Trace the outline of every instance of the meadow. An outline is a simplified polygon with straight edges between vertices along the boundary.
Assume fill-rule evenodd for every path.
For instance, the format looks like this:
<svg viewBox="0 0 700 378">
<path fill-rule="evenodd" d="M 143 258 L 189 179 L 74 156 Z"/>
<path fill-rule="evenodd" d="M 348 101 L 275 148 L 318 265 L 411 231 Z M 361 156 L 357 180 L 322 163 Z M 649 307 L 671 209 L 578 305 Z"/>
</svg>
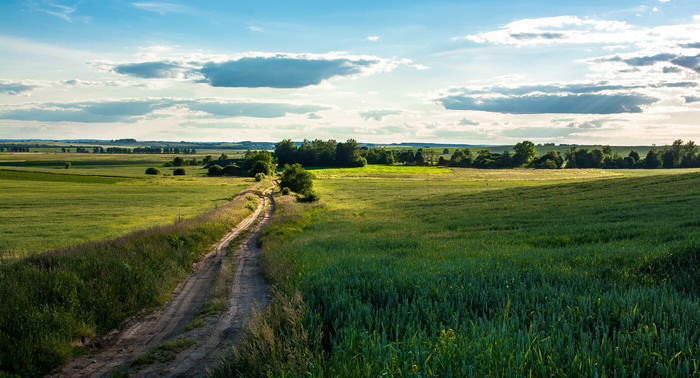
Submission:
<svg viewBox="0 0 700 378">
<path fill-rule="evenodd" d="M 160 161 L 145 155 L 117 157 L 107 155 L 75 154 L 71 168 L 65 169 L 64 162 L 56 157 L 64 154 L 37 154 L 17 153 L 0 155 L 0 258 L 24 256 L 87 241 L 113 237 L 139 229 L 173 222 L 178 219 L 189 218 L 224 204 L 243 188 L 251 184 L 252 180 L 241 178 L 216 178 L 202 177 L 206 170 L 200 167 L 186 167 L 188 176 L 150 176 L 144 174 L 146 167 L 161 166 L 169 157 L 160 157 Z M 173 168 L 160 167 L 164 173 Z"/>
<path fill-rule="evenodd" d="M 0 162 L 0 376 L 45 376 L 77 354 L 85 353 L 91 340 L 115 328 L 127 317 L 163 303 L 178 283 L 192 270 L 193 264 L 224 235 L 255 209 L 263 182 L 256 183 L 252 178 L 215 178 L 198 175 L 176 176 L 146 176 L 144 168 L 154 165 L 153 156 L 132 156 L 127 159 L 87 157 L 80 161 L 92 172 L 80 172 L 80 168 L 59 168 L 51 161 L 58 161 L 54 154 L 11 154 L 19 164 L 12 165 L 10 158 Z"/>
<path fill-rule="evenodd" d="M 216 372 L 218 376 L 479 376 L 700 376 L 700 190 L 699 170 L 642 171 L 566 170 L 434 170 L 434 174 L 399 170 L 380 174 L 369 168 L 365 176 L 360 169 L 316 171 L 316 187 L 323 204 L 298 204 L 286 196 L 279 197 L 277 215 L 262 237 L 263 267 L 278 289 L 270 305 L 251 325 L 246 340 Z"/>
</svg>

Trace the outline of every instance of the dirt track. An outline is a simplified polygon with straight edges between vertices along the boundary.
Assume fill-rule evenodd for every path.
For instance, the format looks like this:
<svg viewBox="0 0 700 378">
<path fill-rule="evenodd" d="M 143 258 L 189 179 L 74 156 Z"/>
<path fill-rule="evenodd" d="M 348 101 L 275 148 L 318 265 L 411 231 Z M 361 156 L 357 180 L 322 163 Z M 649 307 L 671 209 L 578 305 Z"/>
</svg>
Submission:
<svg viewBox="0 0 700 378">
<path fill-rule="evenodd" d="M 268 221 L 274 209 L 274 202 L 271 195 L 264 194 L 256 210 L 229 233 L 198 264 L 194 273 L 179 285 L 163 308 L 151 315 L 127 321 L 121 330 L 105 337 L 104 348 L 94 355 L 78 357 L 64 367 L 55 377 L 99 377 L 110 376 L 114 371 L 132 372 L 132 376 L 200 376 L 205 374 L 207 367 L 216 363 L 221 353 L 240 337 L 242 326 L 254 307 L 264 305 L 266 298 L 266 285 L 259 271 L 256 241 L 260 228 Z M 250 230 L 234 256 L 235 272 L 230 290 L 228 310 L 223 314 L 209 318 L 206 326 L 183 332 L 183 327 L 188 323 L 207 298 L 230 242 L 245 230 Z M 172 362 L 151 364 L 137 371 L 129 368 L 133 359 L 176 337 L 185 337 L 197 343 L 182 351 Z"/>
</svg>

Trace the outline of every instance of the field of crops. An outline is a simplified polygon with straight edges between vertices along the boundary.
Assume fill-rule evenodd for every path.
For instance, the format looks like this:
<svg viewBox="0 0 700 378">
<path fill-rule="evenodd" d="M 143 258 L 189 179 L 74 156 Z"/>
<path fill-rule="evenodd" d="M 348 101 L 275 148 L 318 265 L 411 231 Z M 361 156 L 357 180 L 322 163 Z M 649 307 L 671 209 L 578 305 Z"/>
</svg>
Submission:
<svg viewBox="0 0 700 378">
<path fill-rule="evenodd" d="M 641 171 L 561 170 L 556 171 L 456 169 L 453 173 L 435 169 L 436 175 L 412 171 L 362 174 L 356 170 L 317 171 L 316 189 L 325 205 L 302 205 L 281 197 L 278 215 L 262 240 L 266 268 L 282 290 L 248 336 L 250 340 L 217 372 L 223 375 L 235 373 L 246 375 L 387 376 L 698 376 L 700 368 L 700 171 L 685 170 L 657 172 Z"/>
<path fill-rule="evenodd" d="M 127 232 L 147 227 L 171 223 L 176 220 L 195 216 L 223 204 L 244 187 L 252 183 L 252 179 L 236 178 L 216 178 L 202 177 L 204 170 L 199 167 L 187 167 L 188 176 L 148 176 L 144 174 L 146 167 L 161 166 L 168 158 L 155 162 L 151 156 L 130 156 L 126 158 L 116 158 L 108 156 L 75 156 L 70 169 L 65 169 L 63 160 L 56 160 L 61 154 L 25 154 L 2 154 L 0 164 L 0 257 L 13 257 L 31 254 L 86 241 L 118 236 Z M 159 168 L 167 172 L 168 168 Z"/>
</svg>

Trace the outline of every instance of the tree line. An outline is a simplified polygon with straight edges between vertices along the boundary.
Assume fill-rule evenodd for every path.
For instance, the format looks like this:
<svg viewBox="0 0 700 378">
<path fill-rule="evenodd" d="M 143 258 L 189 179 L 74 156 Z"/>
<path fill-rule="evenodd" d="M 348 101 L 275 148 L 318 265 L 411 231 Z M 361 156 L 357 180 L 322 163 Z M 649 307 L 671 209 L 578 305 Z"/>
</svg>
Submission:
<svg viewBox="0 0 700 378">
<path fill-rule="evenodd" d="M 533 142 L 526 141 L 516 144 L 512 155 L 508 150 L 501 154 L 491 152 L 487 149 L 480 150 L 477 156 L 473 156 L 469 149 L 456 150 L 448 161 L 441 156 L 437 165 L 460 167 L 487 168 L 507 168 L 522 167 L 546 169 L 567 168 L 593 168 L 616 169 L 644 168 L 648 169 L 667 168 L 685 168 L 700 167 L 700 150 L 692 140 L 684 144 L 682 140 L 676 140 L 670 146 L 666 146 L 661 149 L 653 145 L 644 158 L 636 151 L 632 150 L 625 156 L 618 154 L 609 145 L 594 149 L 580 148 L 574 145 L 561 156 L 559 152 L 552 150 L 538 157 Z"/>
<path fill-rule="evenodd" d="M 660 148 L 653 146 L 644 157 L 632 149 L 626 156 L 618 154 L 609 146 L 591 149 L 573 146 L 562 154 L 555 150 L 551 150 L 542 155 L 537 154 L 535 144 L 529 140 L 514 144 L 512 151 L 494 152 L 485 148 L 474 153 L 471 149 L 456 149 L 448 159 L 449 149 L 444 149 L 442 155 L 431 149 L 418 148 L 415 152 L 411 149 L 393 150 L 378 148 L 359 147 L 358 143 L 353 139 L 343 142 L 316 140 L 304 140 L 300 146 L 296 146 L 291 140 L 287 139 L 275 145 L 274 155 L 280 165 L 289 164 L 299 164 L 303 166 L 330 167 L 359 167 L 369 164 L 398 164 L 422 166 L 429 165 L 490 169 L 523 167 L 541 169 L 576 168 L 604 168 L 608 169 L 623 168 L 681 168 L 700 167 L 700 151 L 693 141 L 685 143 L 681 140 L 674 141 L 671 145 Z"/>
<path fill-rule="evenodd" d="M 82 153 L 86 153 L 93 152 L 91 153 L 110 154 L 177 154 L 192 155 L 197 153 L 196 149 L 173 147 L 136 147 L 132 148 L 124 147 L 109 147 L 105 148 L 100 146 L 94 147 L 77 147 L 75 152 Z M 62 148 L 61 152 L 70 152 L 70 148 Z"/>
</svg>

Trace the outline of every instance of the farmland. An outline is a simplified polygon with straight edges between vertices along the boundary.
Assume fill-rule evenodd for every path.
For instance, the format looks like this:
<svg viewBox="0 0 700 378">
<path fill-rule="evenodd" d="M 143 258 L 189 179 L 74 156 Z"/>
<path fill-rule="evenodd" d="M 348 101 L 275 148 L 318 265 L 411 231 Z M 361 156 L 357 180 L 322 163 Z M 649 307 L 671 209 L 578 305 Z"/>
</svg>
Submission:
<svg viewBox="0 0 700 378">
<path fill-rule="evenodd" d="M 698 221 L 700 173 L 696 170 L 639 171 L 569 170 L 435 170 L 431 173 L 406 171 L 379 172 L 360 169 L 317 171 L 316 189 L 325 204 L 299 204 L 280 197 L 277 216 L 262 239 L 265 269 L 280 289 L 265 313 L 252 325 L 248 340 L 217 373 L 221 374 L 343 376 L 452 376 L 531 375 L 539 376 L 600 375 L 689 376 L 700 374 L 700 225 Z"/>
<path fill-rule="evenodd" d="M 259 200 L 253 192 L 243 192 L 244 187 L 255 192 L 262 185 L 249 178 L 222 178 L 204 177 L 193 168 L 187 176 L 145 176 L 145 168 L 156 166 L 167 172 L 167 168 L 149 156 L 109 157 L 75 157 L 76 166 L 56 165 L 57 154 L 20 154 L 2 154 L 0 161 L 0 329 L 0 375 L 40 376 L 47 374 L 76 355 L 87 351 L 83 343 L 116 328 L 126 317 L 163 303 L 178 283 L 192 271 L 193 264 L 224 235 L 255 209 Z"/>
<path fill-rule="evenodd" d="M 82 242 L 116 236 L 142 228 L 169 223 L 179 219 L 192 217 L 223 204 L 251 182 L 242 178 L 201 178 L 205 170 L 199 167 L 186 167 L 189 175 L 176 177 L 148 176 L 144 174 L 146 167 L 159 167 L 172 158 L 166 156 L 156 160 L 151 156 L 133 156 L 121 157 L 74 154 L 70 169 L 65 169 L 63 160 L 56 160 L 65 154 L 0 154 L 0 257 L 16 257 Z M 162 171 L 167 172 L 173 169 L 160 167 Z"/>
</svg>

